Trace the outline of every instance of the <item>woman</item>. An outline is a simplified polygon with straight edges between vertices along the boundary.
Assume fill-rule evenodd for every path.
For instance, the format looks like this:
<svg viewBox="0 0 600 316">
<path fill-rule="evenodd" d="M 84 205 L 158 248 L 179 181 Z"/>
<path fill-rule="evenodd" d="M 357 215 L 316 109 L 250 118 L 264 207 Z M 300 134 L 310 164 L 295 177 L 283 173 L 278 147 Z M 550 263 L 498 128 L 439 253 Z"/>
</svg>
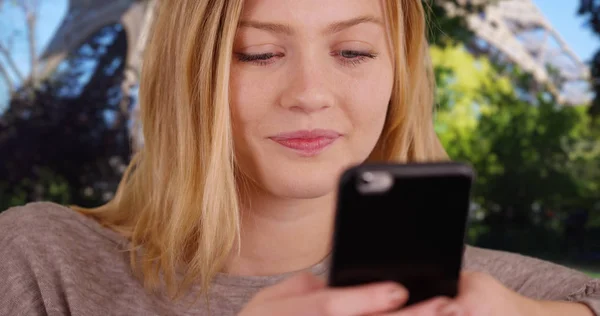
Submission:
<svg viewBox="0 0 600 316">
<path fill-rule="evenodd" d="M 438 298 L 399 310 L 410 294 L 400 284 L 384 283 L 344 289 L 328 289 L 322 280 L 327 268 L 337 178 L 345 167 L 366 161 L 431 161 L 447 159 L 433 129 L 431 68 L 428 60 L 423 10 L 420 0 L 180 0 L 161 1 L 145 58 L 140 94 L 145 147 L 135 156 L 113 201 L 94 210 L 75 208 L 78 212 L 50 203 L 33 203 L 4 212 L 0 218 L 0 291 L 0 314 L 5 315 L 358 315 L 592 315 L 600 313 L 600 283 L 570 269 L 518 255 L 467 247 L 459 295 L 456 299 Z"/>
</svg>

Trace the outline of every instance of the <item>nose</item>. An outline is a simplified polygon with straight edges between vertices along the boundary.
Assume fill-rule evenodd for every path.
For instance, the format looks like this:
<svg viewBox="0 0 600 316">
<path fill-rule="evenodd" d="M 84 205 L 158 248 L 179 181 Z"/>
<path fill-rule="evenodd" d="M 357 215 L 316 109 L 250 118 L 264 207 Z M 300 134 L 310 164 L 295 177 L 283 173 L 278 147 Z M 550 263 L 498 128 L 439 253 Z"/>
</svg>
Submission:
<svg viewBox="0 0 600 316">
<path fill-rule="evenodd" d="M 311 113 L 329 108 L 334 106 L 336 100 L 331 81 L 328 78 L 328 74 L 326 70 L 326 65 L 320 64 L 313 59 L 304 58 L 304 60 L 295 61 L 289 71 L 289 75 L 286 83 L 287 87 L 282 94 L 280 102 L 282 107 L 295 111 Z"/>
</svg>

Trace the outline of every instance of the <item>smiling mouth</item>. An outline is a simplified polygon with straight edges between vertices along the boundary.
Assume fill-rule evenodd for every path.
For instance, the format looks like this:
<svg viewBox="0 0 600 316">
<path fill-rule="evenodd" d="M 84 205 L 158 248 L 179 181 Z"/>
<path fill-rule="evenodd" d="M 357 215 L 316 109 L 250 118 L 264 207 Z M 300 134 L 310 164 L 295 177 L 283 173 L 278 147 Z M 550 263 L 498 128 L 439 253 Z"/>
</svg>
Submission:
<svg viewBox="0 0 600 316">
<path fill-rule="evenodd" d="M 341 137 L 341 134 L 331 130 L 313 130 L 309 131 L 299 131 L 279 134 L 269 138 L 272 140 L 285 147 L 293 150 L 303 156 L 308 157 L 316 156 L 323 151 Z"/>
</svg>

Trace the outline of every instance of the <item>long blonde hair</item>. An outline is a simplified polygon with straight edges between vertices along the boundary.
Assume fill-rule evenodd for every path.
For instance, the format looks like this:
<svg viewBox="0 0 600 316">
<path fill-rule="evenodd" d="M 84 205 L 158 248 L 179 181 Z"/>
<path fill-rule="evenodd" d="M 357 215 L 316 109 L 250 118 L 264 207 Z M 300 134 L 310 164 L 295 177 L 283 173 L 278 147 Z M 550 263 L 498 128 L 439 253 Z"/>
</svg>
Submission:
<svg viewBox="0 0 600 316">
<path fill-rule="evenodd" d="M 200 283 L 201 292 L 207 292 L 212 279 L 222 268 L 227 258 L 239 242 L 240 220 L 229 103 L 229 82 L 232 47 L 244 0 L 164 0 L 159 2 L 156 15 L 145 53 L 140 88 L 140 117 L 145 145 L 134 155 L 113 200 L 94 209 L 72 208 L 96 219 L 103 225 L 120 233 L 129 239 L 131 267 L 149 291 L 163 286 L 172 298 L 177 298 L 193 284 Z M 395 82 L 384 130 L 369 160 L 398 162 L 442 160 L 447 157 L 433 129 L 433 83 L 426 39 L 423 7 L 420 0 L 388 0 L 386 8 L 395 56 Z"/>
</svg>

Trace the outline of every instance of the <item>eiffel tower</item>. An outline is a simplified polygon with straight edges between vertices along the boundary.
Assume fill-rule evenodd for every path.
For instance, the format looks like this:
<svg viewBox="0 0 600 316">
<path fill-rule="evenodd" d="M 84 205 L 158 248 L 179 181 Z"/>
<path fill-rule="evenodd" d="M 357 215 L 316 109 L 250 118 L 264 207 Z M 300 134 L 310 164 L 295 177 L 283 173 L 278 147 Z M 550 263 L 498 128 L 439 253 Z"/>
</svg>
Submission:
<svg viewBox="0 0 600 316">
<path fill-rule="evenodd" d="M 126 33 L 128 44 L 125 70 L 131 74 L 126 74 L 126 80 L 138 80 L 141 61 L 141 54 L 145 38 L 145 32 L 150 21 L 152 9 L 155 0 L 113 0 L 109 1 L 87 0 L 69 0 L 69 6 L 64 19 L 43 53 L 41 57 L 42 67 L 41 75 L 45 76 L 51 73 L 68 55 L 72 51 L 103 27 L 112 24 L 120 23 Z"/>
<path fill-rule="evenodd" d="M 76 49 L 90 37 L 105 26 L 118 23 L 122 25 L 127 39 L 127 55 L 125 56 L 124 79 L 121 85 L 122 95 L 129 95 L 133 88 L 138 84 L 140 76 L 142 56 L 147 35 L 157 0 L 112 0 L 108 1 L 94 0 L 69 0 L 69 6 L 64 19 L 40 58 L 41 69 L 40 73 L 41 77 L 49 76 L 69 54 Z M 141 134 L 141 127 L 137 122 L 139 108 L 136 103 L 131 116 L 133 120 L 131 140 L 135 151 L 143 145 L 143 138 Z M 121 110 L 128 112 L 129 105 L 124 98 L 121 104 Z"/>
<path fill-rule="evenodd" d="M 591 100 L 591 95 L 586 89 L 589 76 L 589 69 L 573 52 L 545 18 L 531 0 L 500 0 L 495 4 L 489 5 L 482 14 L 472 14 L 467 17 L 469 27 L 474 31 L 478 38 L 471 48 L 475 51 L 518 65 L 533 76 L 539 83 L 549 83 L 552 91 L 562 104 L 581 104 Z M 43 55 L 41 61 L 44 66 L 42 76 L 49 73 L 74 49 L 102 27 L 114 23 L 121 23 L 127 35 L 128 49 L 126 65 L 126 85 L 133 85 L 139 77 L 141 55 L 145 39 L 144 32 L 148 30 L 153 5 L 157 0 L 113 0 L 109 1 L 91 0 L 70 0 L 68 13 Z M 464 14 L 460 7 L 469 3 L 481 3 L 488 0 L 458 0 L 459 6 L 455 7 L 448 1 L 444 2 L 450 14 Z M 555 69 L 555 73 L 548 71 L 548 65 Z"/>
<path fill-rule="evenodd" d="M 515 64 L 532 75 L 538 83 L 548 83 L 552 92 L 556 95 L 561 104 L 579 105 L 590 101 L 592 97 L 588 82 L 590 75 L 589 69 L 571 49 L 531 0 L 500 0 L 494 4 L 488 5 L 481 14 L 472 14 L 467 16 L 468 25 L 478 38 L 471 46 L 472 50 L 506 62 Z M 474 4 L 480 4 L 486 0 L 458 0 L 459 5 Z M 461 7 L 456 7 L 446 2 L 448 11 L 454 14 L 461 14 Z M 575 12 L 567 12 L 564 14 L 575 14 Z"/>
</svg>

